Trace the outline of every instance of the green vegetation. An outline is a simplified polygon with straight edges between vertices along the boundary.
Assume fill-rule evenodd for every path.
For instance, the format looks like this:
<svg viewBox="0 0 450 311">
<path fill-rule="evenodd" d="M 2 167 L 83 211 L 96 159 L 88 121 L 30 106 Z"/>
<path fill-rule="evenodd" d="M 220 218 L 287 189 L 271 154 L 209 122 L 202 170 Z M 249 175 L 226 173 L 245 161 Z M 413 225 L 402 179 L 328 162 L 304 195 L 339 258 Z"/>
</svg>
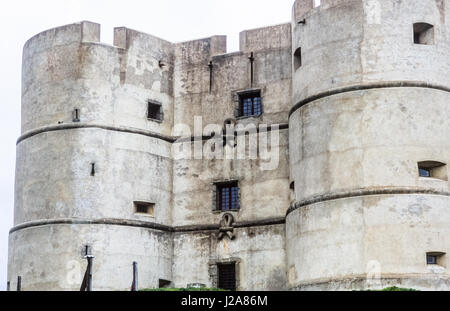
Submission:
<svg viewBox="0 0 450 311">
<path fill-rule="evenodd" d="M 401 288 L 394 286 L 392 287 L 388 287 L 381 290 L 366 290 L 369 291 L 418 291 L 418 290 L 410 288 Z"/>
</svg>

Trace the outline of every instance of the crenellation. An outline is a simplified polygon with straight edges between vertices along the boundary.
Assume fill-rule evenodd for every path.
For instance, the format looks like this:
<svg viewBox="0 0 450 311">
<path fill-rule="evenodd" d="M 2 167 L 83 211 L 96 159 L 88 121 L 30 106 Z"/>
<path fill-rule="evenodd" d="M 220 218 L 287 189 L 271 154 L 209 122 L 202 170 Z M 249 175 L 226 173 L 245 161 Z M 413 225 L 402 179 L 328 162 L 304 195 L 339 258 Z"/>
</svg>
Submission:
<svg viewBox="0 0 450 311">
<path fill-rule="evenodd" d="M 297 23 L 303 20 L 304 16 L 308 14 L 310 11 L 314 9 L 314 0 L 296 0 L 293 6 L 292 16 L 293 22 L 293 23 Z"/>
<path fill-rule="evenodd" d="M 246 30 L 240 33 L 240 51 L 248 53 L 249 52 L 254 52 L 262 50 L 262 51 L 270 49 L 284 49 L 282 48 L 290 49 L 291 45 L 291 23 L 287 23 L 283 24 L 250 30 Z"/>
<path fill-rule="evenodd" d="M 101 28 L 100 24 L 90 22 L 86 21 L 82 21 L 84 22 L 81 22 L 81 42 L 92 42 L 96 43 L 100 42 L 100 34 Z"/>
<path fill-rule="evenodd" d="M 157 288 L 160 280 L 170 280 L 170 286 L 183 287 L 193 282 L 219 287 L 218 272 L 222 263 L 234 263 L 237 290 L 351 290 L 380 289 L 385 285 L 409 286 L 421 290 L 450 289 L 450 276 L 445 268 L 450 265 L 450 237 L 450 186 L 448 165 L 450 161 L 450 37 L 447 0 L 322 0 L 318 8 L 313 0 L 298 0 L 294 2 L 292 22 L 240 32 L 240 51 L 227 53 L 225 35 L 175 43 L 125 27 L 114 28 L 114 46 L 100 43 L 100 24 L 85 21 L 48 30 L 30 38 L 24 46 L 22 77 L 22 135 L 17 142 L 14 227 L 10 231 L 8 277 L 13 288 L 18 275 L 23 277 L 23 290 L 79 290 L 83 268 L 67 281 L 67 261 L 78 267 L 86 267 L 78 252 L 83 245 L 90 245 L 95 259 L 95 290 L 129 290 L 132 261 L 139 261 L 141 288 Z M 366 275 L 375 267 L 380 273 L 379 283 L 373 285 Z M 426 257 L 431 252 L 441 255 L 437 265 L 431 266 Z M 137 209 L 138 205 L 151 207 L 151 213 Z M 231 134 L 222 131 L 233 126 Z M 179 157 L 180 146 L 186 157 Z"/>
</svg>

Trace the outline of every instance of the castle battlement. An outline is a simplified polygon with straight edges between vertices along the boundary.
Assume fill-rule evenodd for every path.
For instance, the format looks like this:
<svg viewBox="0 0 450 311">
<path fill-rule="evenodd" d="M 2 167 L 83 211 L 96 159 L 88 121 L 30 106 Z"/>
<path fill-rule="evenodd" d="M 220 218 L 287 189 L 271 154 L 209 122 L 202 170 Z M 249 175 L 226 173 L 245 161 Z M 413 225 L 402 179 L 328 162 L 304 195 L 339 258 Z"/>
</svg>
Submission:
<svg viewBox="0 0 450 311">
<path fill-rule="evenodd" d="M 151 288 L 168 285 L 182 288 L 194 282 L 221 288 L 224 272 L 231 281 L 230 290 L 344 290 L 377 289 L 393 285 L 425 290 L 450 289 L 450 209 L 450 105 L 450 0 L 323 0 L 317 8 L 312 0 L 299 0 L 294 3 L 291 23 L 246 30 L 240 33 L 240 51 L 227 53 L 225 35 L 174 43 L 125 27 L 114 28 L 114 45 L 100 43 L 100 24 L 85 21 L 44 31 L 27 41 L 24 48 L 22 71 L 22 132 L 17 142 L 14 227 L 10 230 L 8 278 L 13 289 L 21 275 L 23 290 L 78 290 L 84 269 L 86 249 L 94 256 L 94 290 L 122 290 L 130 288 L 132 263 L 139 262 L 139 286 Z M 257 151 L 246 143 L 238 154 L 241 142 L 257 138 Z M 178 158 L 179 146 L 188 156 Z"/>
</svg>

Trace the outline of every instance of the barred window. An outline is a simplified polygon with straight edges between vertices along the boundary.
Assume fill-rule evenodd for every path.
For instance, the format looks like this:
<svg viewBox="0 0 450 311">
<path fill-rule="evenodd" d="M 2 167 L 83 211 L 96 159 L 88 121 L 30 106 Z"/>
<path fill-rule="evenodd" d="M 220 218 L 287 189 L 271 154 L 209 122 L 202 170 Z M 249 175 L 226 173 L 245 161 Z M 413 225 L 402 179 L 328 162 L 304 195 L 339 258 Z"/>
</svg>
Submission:
<svg viewBox="0 0 450 311">
<path fill-rule="evenodd" d="M 217 192 L 217 203 L 216 205 L 218 210 L 224 211 L 233 210 L 239 210 L 239 190 L 237 181 L 232 182 L 220 183 L 216 184 L 217 189 L 216 194 Z"/>
<path fill-rule="evenodd" d="M 258 116 L 262 114 L 262 107 L 261 92 L 259 91 L 255 91 L 251 92 L 247 92 L 239 95 L 239 100 L 240 104 L 239 111 L 239 116 Z"/>
<path fill-rule="evenodd" d="M 221 264 L 217 264 L 218 270 L 218 288 L 223 289 L 231 291 L 235 291 L 236 289 L 236 269 L 234 261 L 233 263 Z"/>
</svg>

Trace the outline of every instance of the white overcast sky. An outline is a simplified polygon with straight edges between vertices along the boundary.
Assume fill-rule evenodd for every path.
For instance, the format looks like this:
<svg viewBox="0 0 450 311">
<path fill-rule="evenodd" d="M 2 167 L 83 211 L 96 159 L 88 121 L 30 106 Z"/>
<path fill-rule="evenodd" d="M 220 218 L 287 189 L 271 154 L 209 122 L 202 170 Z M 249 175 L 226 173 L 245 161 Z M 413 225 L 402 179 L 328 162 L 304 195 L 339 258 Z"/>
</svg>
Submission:
<svg viewBox="0 0 450 311">
<path fill-rule="evenodd" d="M 291 11 L 294 0 L 129 0 L 125 1 L 103 0 L 2 0 L 0 4 L 0 114 L 1 117 L 0 128 L 1 149 L 0 156 L 0 197 L 1 201 L 0 218 L 0 290 L 6 289 L 7 275 L 8 230 L 13 226 L 15 150 L 16 140 L 20 134 L 21 68 L 22 49 L 26 40 L 43 30 L 84 20 L 96 22 L 102 25 L 101 41 L 112 44 L 113 27 L 123 26 L 149 33 L 173 42 L 177 42 L 217 35 L 228 35 L 228 52 L 237 51 L 239 43 L 238 33 L 242 30 L 289 22 L 291 18 Z"/>
</svg>

